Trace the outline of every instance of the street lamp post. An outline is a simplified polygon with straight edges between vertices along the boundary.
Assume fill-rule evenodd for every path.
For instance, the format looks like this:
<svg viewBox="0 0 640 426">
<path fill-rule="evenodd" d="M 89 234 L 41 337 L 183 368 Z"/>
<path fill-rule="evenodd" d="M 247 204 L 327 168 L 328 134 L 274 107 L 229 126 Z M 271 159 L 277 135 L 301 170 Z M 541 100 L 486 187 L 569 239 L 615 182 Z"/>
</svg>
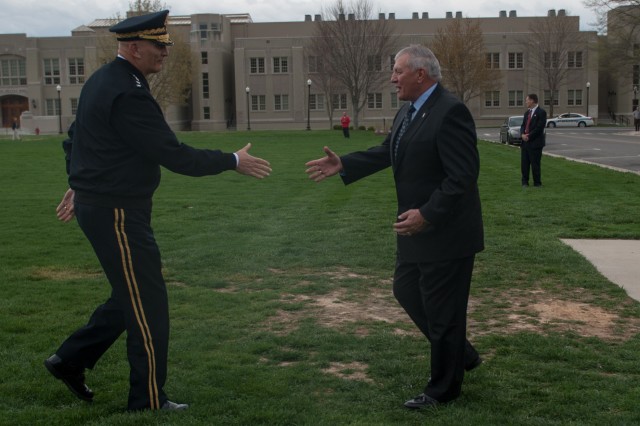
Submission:
<svg viewBox="0 0 640 426">
<path fill-rule="evenodd" d="M 56 87 L 57 92 L 58 96 L 58 106 L 59 126 L 59 134 L 62 134 L 62 123 L 61 116 L 62 112 L 61 110 L 62 106 L 61 101 L 61 94 L 62 86 L 58 84 Z"/>
<path fill-rule="evenodd" d="M 312 83 L 311 79 L 308 79 L 307 81 L 308 93 L 308 100 L 307 105 L 308 109 L 307 114 L 307 126 L 306 130 L 311 130 L 310 125 L 310 88 Z"/>
<path fill-rule="evenodd" d="M 589 116 L 589 100 L 590 86 L 590 82 L 587 82 L 586 85 L 586 115 Z"/>
<path fill-rule="evenodd" d="M 250 88 L 248 85 L 245 89 L 246 93 L 247 114 L 247 130 L 249 131 L 251 130 L 250 121 L 250 99 L 249 101 L 250 95 Z"/>
</svg>

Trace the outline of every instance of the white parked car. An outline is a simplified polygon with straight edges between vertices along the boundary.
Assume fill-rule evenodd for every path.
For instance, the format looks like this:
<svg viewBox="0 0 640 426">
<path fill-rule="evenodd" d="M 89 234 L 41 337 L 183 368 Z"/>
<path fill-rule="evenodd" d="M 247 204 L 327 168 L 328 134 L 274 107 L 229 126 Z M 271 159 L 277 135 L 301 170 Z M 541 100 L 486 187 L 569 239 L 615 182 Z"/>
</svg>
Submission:
<svg viewBox="0 0 640 426">
<path fill-rule="evenodd" d="M 592 126 L 595 124 L 593 118 L 576 113 L 566 113 L 558 116 L 554 118 L 547 119 L 546 127 L 583 127 Z"/>
</svg>

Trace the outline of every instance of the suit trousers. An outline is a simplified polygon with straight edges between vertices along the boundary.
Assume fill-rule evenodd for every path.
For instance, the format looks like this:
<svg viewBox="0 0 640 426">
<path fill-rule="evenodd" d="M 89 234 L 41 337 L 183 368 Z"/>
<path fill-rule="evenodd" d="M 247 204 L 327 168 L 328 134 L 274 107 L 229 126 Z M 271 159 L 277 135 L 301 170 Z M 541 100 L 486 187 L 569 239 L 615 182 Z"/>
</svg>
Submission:
<svg viewBox="0 0 640 426">
<path fill-rule="evenodd" d="M 433 263 L 407 263 L 398 258 L 395 271 L 393 289 L 394 295 L 413 321 L 431 343 L 431 378 L 424 389 L 424 393 L 442 403 L 453 400 L 460 395 L 464 374 L 464 367 L 478 358 L 478 353 L 466 338 L 467 307 L 475 255 L 465 258 Z"/>
<path fill-rule="evenodd" d="M 91 244 L 111 285 L 112 290 L 109 299 L 94 311 L 87 324 L 72 334 L 61 346 L 56 353 L 65 362 L 86 368 L 93 368 L 97 361 L 126 329 L 127 335 L 127 354 L 130 367 L 130 386 L 128 404 L 129 410 L 159 409 L 167 399 L 163 389 L 166 380 L 169 327 L 168 300 L 166 287 L 161 271 L 161 257 L 150 223 L 152 209 L 131 209 L 98 207 L 75 202 L 75 212 L 79 225 Z"/>
<path fill-rule="evenodd" d="M 522 185 L 528 185 L 529 183 L 530 169 L 533 179 L 534 186 L 539 186 L 542 184 L 541 179 L 541 169 L 542 147 L 536 148 L 531 148 L 527 142 L 522 142 L 521 147 L 521 173 L 522 177 L 521 180 Z"/>
</svg>

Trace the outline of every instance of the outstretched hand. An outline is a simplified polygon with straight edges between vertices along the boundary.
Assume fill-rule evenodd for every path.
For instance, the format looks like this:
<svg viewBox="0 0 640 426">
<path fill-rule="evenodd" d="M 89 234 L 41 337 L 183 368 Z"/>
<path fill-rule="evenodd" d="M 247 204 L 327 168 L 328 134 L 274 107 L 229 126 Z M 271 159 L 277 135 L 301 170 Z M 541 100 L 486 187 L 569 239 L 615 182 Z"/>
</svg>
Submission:
<svg viewBox="0 0 640 426">
<path fill-rule="evenodd" d="M 316 182 L 320 182 L 326 178 L 339 173 L 343 168 L 341 160 L 335 153 L 325 146 L 323 149 L 326 154 L 326 156 L 319 159 L 310 161 L 305 164 L 307 167 L 306 173 L 310 176 L 308 177 Z"/>
<path fill-rule="evenodd" d="M 64 195 L 62 200 L 56 209 L 56 213 L 57 217 L 60 221 L 67 222 L 71 220 L 75 217 L 74 204 L 74 199 L 75 193 L 73 189 L 68 189 Z"/>
<path fill-rule="evenodd" d="M 272 170 L 269 162 L 263 159 L 250 155 L 248 151 L 251 147 L 251 143 L 248 143 L 245 147 L 236 152 L 238 156 L 238 164 L 235 170 L 241 174 L 254 177 L 260 179 L 262 179 L 270 175 Z"/>
</svg>

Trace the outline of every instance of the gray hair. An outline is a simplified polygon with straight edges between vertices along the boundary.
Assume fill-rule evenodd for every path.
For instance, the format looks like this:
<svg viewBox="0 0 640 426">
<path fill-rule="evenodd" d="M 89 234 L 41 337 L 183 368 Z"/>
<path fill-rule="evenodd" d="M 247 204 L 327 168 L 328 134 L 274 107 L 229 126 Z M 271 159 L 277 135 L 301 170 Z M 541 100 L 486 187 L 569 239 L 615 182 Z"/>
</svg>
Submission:
<svg viewBox="0 0 640 426">
<path fill-rule="evenodd" d="M 395 57 L 396 61 L 401 55 L 409 55 L 408 65 L 412 71 L 414 71 L 421 68 L 426 70 L 430 78 L 439 82 L 442 78 L 440 65 L 438 60 L 430 49 L 422 45 L 414 44 L 400 50 Z"/>
</svg>

